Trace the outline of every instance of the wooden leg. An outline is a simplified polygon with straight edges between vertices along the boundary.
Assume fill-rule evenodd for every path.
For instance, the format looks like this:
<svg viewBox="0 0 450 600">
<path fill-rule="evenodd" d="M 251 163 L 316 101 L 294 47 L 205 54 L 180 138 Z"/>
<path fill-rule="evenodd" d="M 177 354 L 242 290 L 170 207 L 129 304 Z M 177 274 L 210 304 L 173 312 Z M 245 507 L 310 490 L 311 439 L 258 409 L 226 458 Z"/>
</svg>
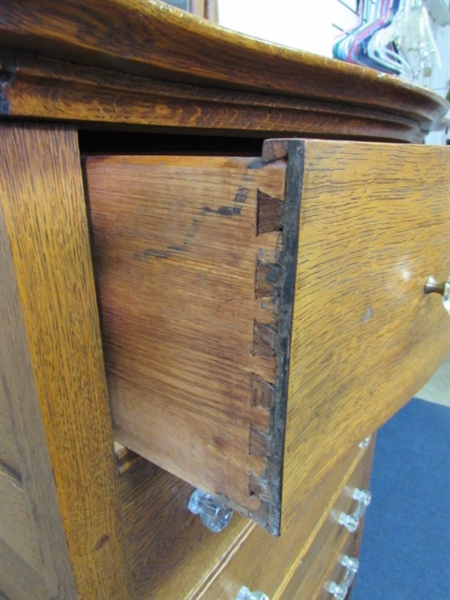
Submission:
<svg viewBox="0 0 450 600">
<path fill-rule="evenodd" d="M 45 585 L 50 598 L 86 598 L 126 600 L 132 596 L 119 518 L 111 420 L 109 411 L 81 172 L 76 130 L 64 127 L 5 124 L 0 130 L 2 140 L 0 154 L 2 212 L 0 217 L 1 235 L 1 351 L 3 388 L 19 461 L 16 482 L 26 495 L 32 516 Z"/>
</svg>

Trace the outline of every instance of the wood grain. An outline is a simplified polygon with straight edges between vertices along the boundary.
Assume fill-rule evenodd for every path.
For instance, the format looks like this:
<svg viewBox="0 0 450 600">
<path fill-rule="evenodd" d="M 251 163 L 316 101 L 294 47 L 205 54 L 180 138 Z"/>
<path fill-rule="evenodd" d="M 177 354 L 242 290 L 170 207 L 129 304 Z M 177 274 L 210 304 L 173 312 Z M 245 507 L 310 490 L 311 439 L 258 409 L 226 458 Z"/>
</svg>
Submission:
<svg viewBox="0 0 450 600">
<path fill-rule="evenodd" d="M 30 510 L 41 557 L 46 594 L 57 597 L 58 591 L 70 598 L 75 598 L 75 585 L 67 549 L 64 531 L 56 496 L 56 492 L 37 395 L 33 370 L 14 269 L 14 265 L 4 212 L 7 199 L 11 200 L 13 196 L 9 179 L 5 177 L 2 181 L 2 206 L 0 212 L 1 275 L 0 304 L 7 309 L 0 311 L 0 330 L 3 338 L 0 345 L 1 361 L 2 387 L 5 401 L 10 417 L 18 452 L 20 475 Z M 27 570 L 26 563 L 5 542 L 6 564 L 18 557 L 17 568 L 11 572 L 12 579 L 5 573 L 6 582 L 13 586 L 19 585 L 16 574 L 24 570 L 25 586 L 37 576 L 35 569 Z M 10 150 L 6 135 L 2 136 L 4 143 L 0 157 L 3 172 L 15 178 L 18 166 L 7 162 L 6 149 Z M 21 554 L 26 553 L 28 548 L 23 548 Z M 16 150 L 21 151 L 18 144 Z"/>
<path fill-rule="evenodd" d="M 156 1 L 106 0 L 94 4 L 81 0 L 62 0 L 56 4 L 50 0 L 9 0 L 3 2 L 0 30 L 3 45 L 12 49 L 20 49 L 54 58 L 65 57 L 69 62 L 110 69 L 117 72 L 154 77 L 160 79 L 212 86 L 218 88 L 242 89 L 344 103 L 410 116 L 426 129 L 447 111 L 445 100 L 430 92 L 420 89 L 389 75 L 380 76 L 376 71 L 275 45 L 227 30 Z"/>
<path fill-rule="evenodd" d="M 356 503 L 351 497 L 355 488 L 363 490 L 370 488 L 370 476 L 376 439 L 373 439 L 365 454 L 354 469 L 340 495 L 314 539 L 306 554 L 294 562 L 294 567 L 284 580 L 275 596 L 276 600 L 291 600 L 295 598 L 307 598 L 313 600 L 322 596 L 325 582 L 336 576 L 340 582 L 340 576 L 343 569 L 338 563 L 339 557 L 345 553 L 357 558 L 363 523 L 361 521 L 356 532 L 350 533 L 338 523 L 340 512 L 351 513 L 356 509 Z"/>
<path fill-rule="evenodd" d="M 275 263 L 281 248 L 278 231 L 256 236 L 255 218 L 259 188 L 274 196 L 284 196 L 285 165 L 281 163 L 264 168 L 253 168 L 254 159 L 195 157 L 105 157 L 86 160 L 87 193 L 92 231 L 93 260 L 97 279 L 105 354 L 117 441 L 201 489 L 228 497 L 245 511 L 261 509 L 257 491 L 250 489 L 249 475 L 264 480 L 271 423 L 270 410 L 253 404 L 255 376 L 269 386 L 275 379 L 276 359 L 273 344 L 278 343 L 273 285 L 268 296 L 255 298 L 257 261 Z M 269 519 L 263 506 L 261 521 Z M 280 459 L 276 468 L 280 472 Z"/>
<path fill-rule="evenodd" d="M 283 530 L 280 538 L 275 538 L 259 527 L 255 527 L 228 559 L 226 563 L 222 563 L 220 571 L 200 588 L 195 598 L 225 600 L 236 597 L 242 584 L 246 584 L 250 589 L 263 591 L 272 599 L 280 598 L 280 594 L 287 600 L 295 598 L 313 598 L 306 593 L 302 594 L 294 593 L 298 584 L 291 585 L 292 573 L 297 573 L 301 565 L 319 552 L 325 555 L 332 553 L 335 545 L 340 543 L 347 532 L 338 524 L 337 519 L 341 511 L 349 512 L 355 507 L 351 495 L 355 487 L 366 488 L 372 460 L 372 447 L 363 453 L 356 448 L 318 485 L 313 494 L 303 502 L 291 506 L 283 518 Z M 289 581 L 290 593 L 283 591 Z"/>
<path fill-rule="evenodd" d="M 136 599 L 141 600 L 177 598 L 192 598 L 200 584 L 214 572 L 255 525 L 238 514 L 234 514 L 228 527 L 219 536 L 206 529 L 198 517 L 191 514 L 187 508 L 190 495 L 193 490 L 191 486 L 153 464 L 142 459 L 121 476 L 119 488 L 130 566 L 135 586 Z"/>
<path fill-rule="evenodd" d="M 18 555 L 8 546 L 4 540 L 0 536 L 0 591 L 5 595 L 8 600 L 49 600 L 49 595 L 43 577 L 33 569 Z"/>
<path fill-rule="evenodd" d="M 280 571 L 272 569 L 261 570 L 255 557 L 260 555 L 260 547 L 270 548 L 269 556 L 274 557 L 279 549 L 284 549 L 279 564 L 284 569 L 295 563 L 298 550 L 307 542 L 307 548 L 325 520 L 327 513 L 339 497 L 350 475 L 366 454 L 356 447 L 327 477 L 304 503 L 295 502 L 286 508 L 283 533 L 280 539 L 275 538 L 237 514 L 233 515 L 230 525 L 218 535 L 209 532 L 202 524 L 199 518 L 191 515 L 187 509 L 188 499 L 194 488 L 143 459 L 135 464 L 120 477 L 120 496 L 130 563 L 136 587 L 136 597 L 141 600 L 175 598 L 203 598 L 222 597 L 220 589 L 230 587 L 232 581 L 239 583 L 234 577 L 242 547 L 247 547 L 249 536 L 260 544 L 258 551 L 253 556 L 246 552 L 243 558 L 244 568 L 248 570 L 246 581 L 258 582 L 258 576 L 271 589 L 280 584 Z"/>
<path fill-rule="evenodd" d="M 48 126 L 2 125 L 1 170 L 9 175 L 2 179 L 3 235 L 2 307 L 2 330 L 6 335 L 6 344 L 2 346 L 2 370 L 7 384 L 17 441 L 20 445 L 21 471 L 25 490 L 30 500 L 44 567 L 44 576 L 50 597 L 123 599 L 129 597 L 115 486 L 115 464 L 91 263 L 80 163 L 76 134 L 73 130 Z"/>
<path fill-rule="evenodd" d="M 449 149 L 440 147 L 306 141 L 292 340 L 284 476 L 284 497 L 310 494 L 316 484 L 353 445 L 384 423 L 424 385 L 450 350 L 450 324 L 440 296 L 424 294 L 423 287 L 431 272 L 439 280 L 446 280 L 450 271 L 449 191 L 450 187 Z"/>
<path fill-rule="evenodd" d="M 43 569 L 36 537 L 36 533 L 34 523 L 30 512 L 26 495 L 21 485 L 19 485 L 16 479 L 2 469 L 0 469 L 0 536 L 9 547 L 37 573 L 42 574 Z"/>
<path fill-rule="evenodd" d="M 424 134 L 416 119 L 403 115 L 315 99 L 281 96 L 274 91 L 270 94 L 258 92 L 219 89 L 126 74 L 117 77 L 117 72 L 22 54 L 5 64 L 8 75 L 4 75 L 2 112 L 11 116 L 60 119 L 108 124 L 112 123 L 139 126 L 150 132 L 165 127 L 172 131 L 184 130 L 193 133 L 235 134 L 244 131 L 253 137 L 282 136 L 302 136 L 397 140 L 413 142 L 422 140 Z"/>
<path fill-rule="evenodd" d="M 20 483 L 21 479 L 19 461 L 19 453 L 15 439 L 13 430 L 13 426 L 9 407 L 6 395 L 8 394 L 4 388 L 3 378 L 0 384 L 0 467 L 9 471 Z"/>
</svg>

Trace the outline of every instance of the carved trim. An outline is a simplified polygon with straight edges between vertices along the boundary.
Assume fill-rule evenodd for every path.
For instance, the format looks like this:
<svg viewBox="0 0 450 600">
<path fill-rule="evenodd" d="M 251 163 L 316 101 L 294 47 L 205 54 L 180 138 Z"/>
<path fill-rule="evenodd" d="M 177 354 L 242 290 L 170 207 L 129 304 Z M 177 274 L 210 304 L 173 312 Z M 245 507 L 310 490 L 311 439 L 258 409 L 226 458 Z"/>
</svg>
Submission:
<svg viewBox="0 0 450 600">
<path fill-rule="evenodd" d="M 422 128 L 414 117 L 338 103 L 330 103 L 317 98 L 291 97 L 273 93 L 269 95 L 251 90 L 220 89 L 158 79 L 150 75 L 143 77 L 123 72 L 118 79 L 116 72 L 92 66 L 85 66 L 24 54 L 14 56 L 18 68 L 13 81 L 4 91 L 10 116 L 59 119 L 101 123 L 133 124 L 156 130 L 161 127 L 181 128 L 185 130 L 194 129 L 196 133 L 213 129 L 231 132 L 254 131 L 260 137 L 267 137 L 269 131 L 275 136 L 307 135 L 318 137 L 338 136 L 344 138 L 399 140 L 419 143 L 424 135 Z"/>
</svg>

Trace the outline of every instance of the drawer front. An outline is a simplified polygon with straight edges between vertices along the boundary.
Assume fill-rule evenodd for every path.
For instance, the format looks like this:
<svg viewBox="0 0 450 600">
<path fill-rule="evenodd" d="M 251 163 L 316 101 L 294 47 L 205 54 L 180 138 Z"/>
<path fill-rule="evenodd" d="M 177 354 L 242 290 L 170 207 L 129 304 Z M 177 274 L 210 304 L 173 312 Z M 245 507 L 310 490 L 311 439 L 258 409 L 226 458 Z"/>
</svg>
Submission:
<svg viewBox="0 0 450 600">
<path fill-rule="evenodd" d="M 330 592 L 330 584 L 335 584 L 345 589 L 350 590 L 357 575 L 352 568 L 350 571 L 343 563 L 344 556 L 352 559 L 357 557 L 357 552 L 359 540 L 362 533 L 358 532 L 348 536 L 342 548 L 339 548 L 339 552 L 333 558 L 329 566 L 325 577 L 321 582 L 319 586 L 315 591 L 313 596 L 307 596 L 312 600 L 334 600 L 334 596 Z M 350 575 L 350 580 L 347 579 Z"/>
<path fill-rule="evenodd" d="M 445 282 L 450 274 L 450 218 L 449 201 L 450 179 L 450 149 L 443 147 L 313 141 L 305 141 L 298 256 L 296 275 L 285 452 L 284 495 L 297 497 L 312 490 L 316 481 L 347 452 L 348 446 L 377 429 L 419 390 L 450 351 L 450 320 L 439 295 L 423 293 L 429 275 Z"/>
<path fill-rule="evenodd" d="M 354 511 L 356 504 L 352 497 L 355 488 L 363 489 L 368 485 L 373 453 L 373 442 L 365 452 L 359 451 L 341 463 L 314 491 L 310 498 L 301 505 L 286 508 L 286 517 L 280 539 L 273 537 L 259 527 L 255 527 L 230 559 L 222 565 L 222 569 L 214 580 L 198 591 L 196 598 L 214 598 L 218 600 L 234 600 L 243 584 L 252 590 L 258 590 L 267 594 L 271 600 L 281 597 L 290 600 L 294 598 L 309 598 L 310 596 L 290 593 L 299 586 L 299 581 L 306 578 L 306 585 L 318 585 L 325 576 L 314 561 L 320 553 L 320 561 L 327 567 L 338 549 L 349 535 L 347 530 L 337 521 L 342 512 L 348 514 Z"/>
<path fill-rule="evenodd" d="M 362 517 L 356 530 L 349 531 L 338 522 L 341 515 L 353 515 L 359 504 L 353 500 L 352 496 L 355 489 L 366 491 L 369 486 L 374 447 L 373 442 L 352 474 L 339 497 L 303 559 L 294 563 L 295 567 L 286 579 L 279 595 L 275 596 L 281 600 L 291 600 L 295 598 L 313 600 L 322 596 L 331 598 L 324 589 L 326 581 L 340 581 L 343 569 L 339 562 L 339 558 L 346 554 L 354 558 L 359 550 L 359 542 L 362 532 Z"/>
</svg>

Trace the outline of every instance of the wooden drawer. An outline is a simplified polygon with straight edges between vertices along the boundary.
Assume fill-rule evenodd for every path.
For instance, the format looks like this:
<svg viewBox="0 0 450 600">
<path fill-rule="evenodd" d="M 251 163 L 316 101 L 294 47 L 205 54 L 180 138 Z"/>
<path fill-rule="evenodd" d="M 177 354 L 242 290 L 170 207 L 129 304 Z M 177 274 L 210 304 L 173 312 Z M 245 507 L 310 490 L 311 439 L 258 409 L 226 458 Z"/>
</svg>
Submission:
<svg viewBox="0 0 450 600">
<path fill-rule="evenodd" d="M 261 159 L 196 157 L 92 157 L 85 160 L 85 176 L 107 372 L 117 440 L 198 488 L 224 496 L 229 504 L 276 534 L 280 532 L 282 479 L 285 500 L 307 498 L 317 484 L 366 435 L 380 426 L 420 388 L 449 351 L 448 319 L 438 297 L 424 295 L 423 288 L 429 274 L 444 281 L 450 271 L 447 195 L 450 183 L 447 149 L 421 146 L 292 140 L 266 142 Z"/>
<path fill-rule="evenodd" d="M 326 587 L 329 582 L 341 583 L 346 573 L 345 567 L 341 563 L 342 557 L 346 555 L 351 558 L 356 558 L 355 549 L 358 545 L 359 532 L 343 535 L 339 545 L 332 547 L 321 548 L 314 544 L 303 563 L 296 572 L 279 600 L 307 600 L 333 600 L 333 596 L 329 592 Z"/>
<path fill-rule="evenodd" d="M 291 569 L 291 575 L 280 595 L 275 597 L 281 600 L 291 600 L 295 598 L 313 600 L 323 596 L 325 600 L 330 600 L 331 596 L 323 589 L 326 581 L 341 581 L 343 568 L 338 561 L 342 555 L 356 557 L 359 550 L 359 541 L 362 531 L 362 522 L 356 531 L 350 532 L 338 522 L 342 512 L 348 514 L 355 510 L 355 503 L 352 499 L 352 494 L 356 487 L 362 491 L 370 487 L 370 477 L 373 455 L 373 443 L 349 478 L 343 490 L 306 554 L 294 563 L 295 569 Z"/>
<path fill-rule="evenodd" d="M 206 591 L 205 598 L 212 597 L 225 600 L 234 600 L 241 585 L 263 591 L 271 598 L 276 597 L 290 578 L 292 572 L 308 551 L 318 531 L 319 544 L 326 544 L 332 549 L 345 532 L 344 528 L 336 522 L 340 513 L 350 511 L 352 504 L 351 494 L 354 488 L 366 485 L 369 478 L 372 459 L 372 447 L 364 453 L 359 451 L 348 467 L 348 461 L 344 461 L 335 472 L 329 474 L 327 478 L 317 486 L 315 491 L 304 505 L 293 507 L 290 514 L 286 511 L 286 524 L 283 528 L 283 535 L 279 538 L 272 537 L 262 529 L 256 527 L 242 544 L 239 550 L 226 565 L 223 571 Z"/>
<path fill-rule="evenodd" d="M 240 585 L 259 586 L 272 596 L 283 583 L 284 578 L 289 579 L 292 570 L 307 550 L 333 507 L 339 502 L 346 507 L 349 503 L 345 486 L 356 470 L 370 469 L 372 449 L 363 450 L 356 447 L 324 479 L 307 499 L 286 507 L 282 537 L 276 538 L 238 514 L 233 515 L 230 524 L 219 535 L 208 531 L 199 519 L 186 510 L 192 487 L 141 458 L 120 476 L 120 501 L 128 550 L 128 560 L 133 572 L 136 598 L 141 600 L 175 598 L 235 598 Z M 272 566 L 267 569 L 268 561 Z"/>
</svg>

